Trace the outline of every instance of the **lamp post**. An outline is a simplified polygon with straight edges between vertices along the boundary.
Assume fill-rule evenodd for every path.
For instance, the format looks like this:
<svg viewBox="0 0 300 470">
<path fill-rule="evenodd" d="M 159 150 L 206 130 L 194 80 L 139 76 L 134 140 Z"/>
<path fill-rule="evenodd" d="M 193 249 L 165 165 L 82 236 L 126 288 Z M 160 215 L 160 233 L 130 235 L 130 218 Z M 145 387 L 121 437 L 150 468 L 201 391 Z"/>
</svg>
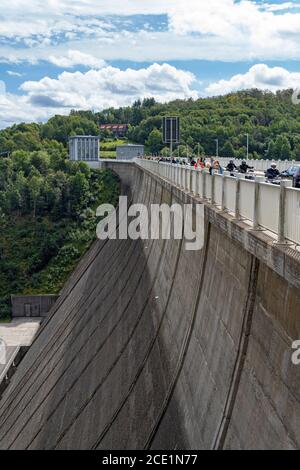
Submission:
<svg viewBox="0 0 300 470">
<path fill-rule="evenodd" d="M 219 138 L 215 139 L 216 145 L 216 157 L 220 156 L 219 155 L 219 139 L 217 139 Z"/>
<path fill-rule="evenodd" d="M 249 157 L 249 134 L 247 133 L 245 134 L 247 138 L 247 156 L 246 158 L 248 161 Z"/>
</svg>

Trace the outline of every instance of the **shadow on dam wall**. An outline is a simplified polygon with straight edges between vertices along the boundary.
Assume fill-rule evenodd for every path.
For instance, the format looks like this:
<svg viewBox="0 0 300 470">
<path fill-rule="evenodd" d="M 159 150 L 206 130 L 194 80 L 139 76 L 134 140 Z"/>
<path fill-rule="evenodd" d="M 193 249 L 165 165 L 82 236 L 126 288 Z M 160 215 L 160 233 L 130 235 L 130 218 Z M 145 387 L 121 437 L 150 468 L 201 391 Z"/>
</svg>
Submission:
<svg viewBox="0 0 300 470">
<path fill-rule="evenodd" d="M 274 246 L 265 234 L 249 231 L 243 224 L 207 205 L 205 209 L 205 244 L 201 251 L 186 251 L 183 240 L 134 241 L 130 240 L 97 241 L 83 258 L 67 283 L 60 297 L 14 376 L 0 403 L 0 449 L 225 449 L 279 449 L 300 448 L 300 367 L 291 364 L 292 342 L 300 338 L 300 260 L 291 248 Z M 124 188 L 134 203 L 181 203 L 198 201 L 135 165 L 114 163 L 113 168 L 120 175 Z"/>
</svg>

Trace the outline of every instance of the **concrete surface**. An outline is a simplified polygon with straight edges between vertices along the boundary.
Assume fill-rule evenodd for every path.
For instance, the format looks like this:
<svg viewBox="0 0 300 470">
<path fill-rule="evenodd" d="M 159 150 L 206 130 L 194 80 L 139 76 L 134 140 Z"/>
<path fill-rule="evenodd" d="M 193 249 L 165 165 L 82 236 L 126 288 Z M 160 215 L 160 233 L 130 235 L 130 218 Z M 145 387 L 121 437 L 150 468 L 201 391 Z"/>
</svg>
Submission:
<svg viewBox="0 0 300 470">
<path fill-rule="evenodd" d="M 28 347 L 32 344 L 34 338 L 40 326 L 42 318 L 29 319 L 27 318 L 19 318 L 18 320 L 14 319 L 9 323 L 0 323 L 0 338 L 5 344 L 5 362 L 0 362 L 0 397 L 6 387 L 7 387 L 8 379 L 12 376 L 15 371 L 15 366 L 23 356 Z"/>
<path fill-rule="evenodd" d="M 300 256 L 287 246 L 276 246 L 264 232 L 254 232 L 248 226 L 205 204 L 205 246 L 200 252 L 186 251 L 182 241 L 142 241 L 120 240 L 95 243 L 69 279 L 57 303 L 50 313 L 0 401 L 0 449 L 7 449 L 245 449 L 295 449 L 300 447 L 300 367 L 291 363 L 291 342 L 300 338 Z M 133 201 L 147 204 L 163 202 L 202 202 L 132 164 L 106 163 L 121 175 L 124 190 Z"/>
<path fill-rule="evenodd" d="M 27 318 L 20 318 L 14 319 L 9 323 L 0 324 L 0 338 L 2 338 L 8 346 L 30 346 L 41 324 L 42 318 L 33 318 L 35 319 Z"/>
</svg>

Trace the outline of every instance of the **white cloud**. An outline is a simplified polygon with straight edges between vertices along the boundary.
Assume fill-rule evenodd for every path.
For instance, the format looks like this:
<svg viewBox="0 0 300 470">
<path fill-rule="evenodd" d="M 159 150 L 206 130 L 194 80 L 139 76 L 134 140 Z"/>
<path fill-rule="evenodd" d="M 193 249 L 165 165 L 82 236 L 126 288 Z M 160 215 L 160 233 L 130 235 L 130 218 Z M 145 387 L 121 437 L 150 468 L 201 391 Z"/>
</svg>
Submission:
<svg viewBox="0 0 300 470">
<path fill-rule="evenodd" d="M 114 67 L 106 67 L 99 70 L 90 70 L 86 73 L 76 72 L 64 72 L 55 79 L 46 77 L 39 81 L 25 81 L 20 88 L 25 93 L 22 97 L 5 93 L 0 99 L 0 116 L 3 116 L 0 126 L 5 126 L 12 122 L 43 120 L 56 113 L 66 114 L 72 109 L 87 109 L 100 110 L 112 106 L 117 107 L 132 104 L 137 98 L 154 97 L 157 101 L 164 102 L 179 98 L 197 98 L 198 94 L 193 88 L 195 77 L 189 72 L 177 69 L 169 64 L 154 64 L 146 68 L 142 68 L 138 70 L 128 69 L 124 71 Z"/>
<path fill-rule="evenodd" d="M 0 80 L 0 95 L 4 95 L 6 91 L 6 89 L 5 82 L 4 82 Z"/>
<path fill-rule="evenodd" d="M 97 69 L 105 66 L 105 61 L 97 58 L 92 55 L 81 52 L 77 50 L 69 50 L 66 55 L 62 56 L 57 56 L 51 55 L 48 61 L 62 68 L 71 68 L 77 65 L 83 65 L 88 67 Z"/>
<path fill-rule="evenodd" d="M 102 109 L 109 106 L 121 106 L 131 103 L 137 98 L 154 96 L 158 101 L 167 101 L 177 98 L 197 97 L 197 92 L 190 88 L 195 80 L 194 75 L 166 64 L 161 65 L 153 64 L 147 68 L 143 68 L 138 70 L 128 69 L 124 71 L 114 67 L 106 67 L 100 70 L 90 70 L 86 73 L 76 72 L 63 72 L 56 80 L 46 77 L 39 81 L 27 81 L 20 88 L 27 93 L 30 98 L 38 95 L 53 100 L 63 106 L 71 108 L 75 107 L 85 109 L 97 108 Z"/>
<path fill-rule="evenodd" d="M 184 36 L 193 33 L 198 33 L 202 36 L 198 39 L 211 37 L 222 39 L 225 50 L 230 46 L 235 45 L 232 60 L 236 60 L 236 53 L 244 52 L 244 58 L 295 58 L 299 58 L 300 18 L 300 14 L 295 12 L 290 13 L 288 3 L 283 4 L 286 11 L 276 14 L 272 11 L 266 11 L 261 4 L 246 0 L 238 2 L 233 0 L 212 0 L 208 2 L 196 0 L 189 0 L 188 5 L 185 0 L 178 0 L 176 8 L 170 11 L 170 28 L 175 34 Z"/>
<path fill-rule="evenodd" d="M 0 24 L 0 35 L 11 38 L 20 37 L 29 37 L 39 35 L 47 37 L 55 33 L 73 31 L 79 29 L 85 25 L 88 33 L 88 26 L 102 26 L 96 18 L 110 15 L 118 15 L 122 16 L 140 14 L 154 14 L 167 13 L 169 7 L 176 4 L 176 0 L 153 0 L 149 1 L 131 0 L 124 0 L 121 2 L 114 0 L 71 0 L 13 0 L 1 0 L 1 12 L 3 19 Z"/>
<path fill-rule="evenodd" d="M 253 88 L 257 88 L 263 90 L 269 90 L 273 92 L 278 90 L 291 88 L 295 89 L 300 87 L 300 73 L 293 73 L 281 67 L 269 67 L 264 64 L 257 64 L 249 69 L 248 73 L 235 75 L 230 80 L 221 80 L 215 83 L 210 84 L 205 90 L 208 95 L 221 95 L 240 90 Z"/>
<path fill-rule="evenodd" d="M 262 8 L 267 11 L 275 11 L 273 12 L 287 10 L 291 9 L 295 9 L 300 7 L 300 3 L 286 2 L 282 2 L 284 3 L 274 4 L 267 4 L 269 3 L 262 4 Z"/>
<path fill-rule="evenodd" d="M 6 72 L 6 73 L 11 76 L 22 77 L 24 74 L 17 72 L 9 70 Z"/>
<path fill-rule="evenodd" d="M 0 34 L 5 38 L 0 47 L 0 56 L 5 60 L 15 61 L 28 60 L 32 61 L 65 58 L 67 50 L 77 50 L 84 54 L 91 54 L 98 60 L 102 60 L 166 61 L 180 59 L 198 59 L 232 61 L 245 60 L 257 60 L 300 59 L 300 14 L 293 8 L 299 5 L 292 2 L 272 3 L 250 1 L 218 0 L 154 0 L 150 1 L 132 0 L 125 0 L 121 2 L 114 0 L 71 0 L 25 0 L 5 0 L 1 0 L 2 18 L 0 25 Z M 126 22 L 115 29 L 110 15 L 158 14 L 168 14 L 170 30 L 162 32 L 147 30 L 142 25 L 139 31 L 132 32 Z M 18 42 L 18 47 L 12 46 L 12 41 Z"/>
</svg>

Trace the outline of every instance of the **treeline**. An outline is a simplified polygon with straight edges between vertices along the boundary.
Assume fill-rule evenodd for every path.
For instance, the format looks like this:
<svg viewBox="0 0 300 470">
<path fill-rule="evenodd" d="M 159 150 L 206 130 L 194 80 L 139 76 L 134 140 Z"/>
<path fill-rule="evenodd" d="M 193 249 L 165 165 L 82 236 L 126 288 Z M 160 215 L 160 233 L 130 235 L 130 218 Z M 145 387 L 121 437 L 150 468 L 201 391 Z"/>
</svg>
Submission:
<svg viewBox="0 0 300 470">
<path fill-rule="evenodd" d="M 12 153 L 10 157 L 0 159 L 0 209 L 4 214 L 16 213 L 20 215 L 30 214 L 34 217 L 45 215 L 58 219 L 62 217 L 76 217 L 86 207 L 95 202 L 96 194 L 99 189 L 99 176 L 94 172 L 83 162 L 73 163 L 65 159 L 65 151 L 37 151 L 31 152 L 19 150 Z"/>
<path fill-rule="evenodd" d="M 254 89 L 218 97 L 195 100 L 178 100 L 165 104 L 159 104 L 152 98 L 137 101 L 131 106 L 116 109 L 112 108 L 96 113 L 89 111 L 72 111 L 69 116 L 55 116 L 44 124 L 22 124 L 0 131 L 0 153 L 10 151 L 21 150 L 36 151 L 43 150 L 51 142 L 55 141 L 62 144 L 66 150 L 69 136 L 88 134 L 95 135 L 99 134 L 99 125 L 105 123 L 127 123 L 130 127 L 127 140 L 146 145 L 148 152 L 155 153 L 165 151 L 161 136 L 162 117 L 166 115 L 178 115 L 181 119 L 181 146 L 178 150 L 178 154 L 196 154 L 214 155 L 216 151 L 216 139 L 218 139 L 220 155 L 227 157 L 246 157 L 246 134 L 249 134 L 249 150 L 251 158 L 300 159 L 300 107 L 292 103 L 292 90 L 281 91 L 275 94 Z M 106 130 L 100 137 L 107 139 L 113 136 Z"/>
<path fill-rule="evenodd" d="M 97 119 L 101 122 L 107 121 L 111 122 L 128 121 L 131 125 L 128 138 L 132 141 L 146 145 L 151 153 L 167 152 L 162 143 L 161 134 L 162 117 L 166 115 L 178 115 L 181 119 L 181 145 L 176 152 L 185 156 L 187 151 L 191 155 L 216 155 L 216 139 L 219 139 L 219 152 L 222 157 L 243 158 L 247 155 L 247 133 L 249 137 L 249 146 L 250 158 L 287 159 L 295 159 L 300 160 L 300 107 L 292 103 L 292 90 L 281 91 L 275 94 L 254 89 L 213 98 L 194 100 L 179 100 L 166 104 L 158 104 L 152 99 L 136 102 L 131 108 L 111 109 L 97 114 Z"/>
</svg>

